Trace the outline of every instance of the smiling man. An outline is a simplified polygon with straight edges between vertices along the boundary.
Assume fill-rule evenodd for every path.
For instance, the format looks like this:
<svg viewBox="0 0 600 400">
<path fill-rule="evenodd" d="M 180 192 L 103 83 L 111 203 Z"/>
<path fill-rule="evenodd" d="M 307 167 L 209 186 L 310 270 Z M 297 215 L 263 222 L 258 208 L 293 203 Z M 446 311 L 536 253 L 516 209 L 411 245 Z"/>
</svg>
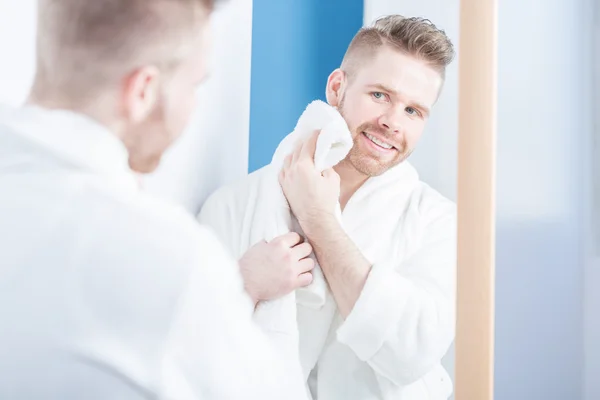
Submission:
<svg viewBox="0 0 600 400">
<path fill-rule="evenodd" d="M 337 400 L 392 399 L 397 400 L 443 400 L 451 396 L 452 384 L 440 362 L 454 339 L 455 309 L 456 214 L 455 205 L 420 180 L 414 168 L 406 161 L 416 146 L 443 85 L 446 68 L 454 57 L 453 45 L 444 33 L 427 20 L 394 15 L 381 18 L 372 26 L 361 29 L 351 42 L 340 68 L 332 72 L 327 82 L 326 93 L 328 103 L 338 109 L 350 129 L 354 144 L 346 158 L 333 169 L 318 173 L 313 162 L 318 132 L 287 157 L 279 179 L 290 207 L 312 248 L 329 286 L 328 299 L 322 307 L 297 306 L 301 357 L 312 399 Z M 236 248 L 250 229 L 248 202 L 260 188 L 259 178 L 267 169 L 260 169 L 240 183 L 217 191 L 205 204 L 199 220 L 211 225 L 236 255 L 248 249 Z M 261 270 L 246 268 L 242 271 L 250 293 L 264 293 L 268 286 L 274 294 L 274 282 Z M 333 212 L 338 202 L 343 212 L 341 224 Z"/>
</svg>

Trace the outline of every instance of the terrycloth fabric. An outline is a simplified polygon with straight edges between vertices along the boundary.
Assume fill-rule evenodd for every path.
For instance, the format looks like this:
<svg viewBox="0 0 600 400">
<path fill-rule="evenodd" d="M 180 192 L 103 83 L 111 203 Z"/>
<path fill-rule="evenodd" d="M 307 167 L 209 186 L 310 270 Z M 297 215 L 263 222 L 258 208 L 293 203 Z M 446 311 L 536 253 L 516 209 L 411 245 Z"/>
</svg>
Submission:
<svg viewBox="0 0 600 400">
<path fill-rule="evenodd" d="M 263 236 L 267 241 L 291 231 L 303 233 L 292 214 L 278 181 L 278 174 L 282 167 L 286 156 L 292 153 L 299 142 L 306 140 L 310 134 L 316 130 L 321 130 L 317 142 L 314 160 L 317 170 L 321 172 L 334 166 L 344 159 L 352 147 L 353 141 L 345 121 L 336 109 L 322 101 L 316 100 L 309 104 L 299 119 L 293 132 L 283 139 L 274 154 L 271 164 L 271 172 L 268 177 L 268 200 L 256 206 L 265 208 L 264 212 L 270 217 L 264 225 L 264 233 L 257 232 L 258 236 Z M 315 267 L 313 271 L 313 281 L 308 287 L 299 289 L 296 293 L 298 303 L 309 307 L 320 308 L 325 304 L 327 284 L 314 255 Z M 335 212 L 341 222 L 341 211 L 338 203 Z M 256 221 L 260 225 L 261 221 Z"/>
<path fill-rule="evenodd" d="M 0 400 L 49 399 L 74 400 L 110 399 L 129 400 L 166 399 L 189 400 L 260 400 L 305 399 L 305 387 L 296 358 L 282 359 L 280 349 L 275 353 L 271 340 L 252 321 L 254 306 L 245 292 L 236 262 L 207 227 L 200 227 L 186 211 L 140 192 L 134 173 L 129 169 L 127 148 L 110 131 L 87 117 L 65 110 L 50 110 L 33 106 L 0 111 L 0 324 Z"/>
<path fill-rule="evenodd" d="M 249 241 L 252 245 L 262 240 L 268 241 L 291 231 L 303 233 L 291 211 L 278 180 L 278 176 L 287 155 L 291 154 L 299 143 L 307 139 L 314 130 L 321 130 L 317 142 L 314 161 L 319 172 L 329 168 L 340 162 L 352 148 L 352 138 L 345 121 L 336 109 L 321 101 L 317 100 L 309 104 L 299 119 L 295 128 L 280 144 L 275 152 L 268 170 L 259 184 L 261 188 L 256 202 L 252 220 Z M 309 307 L 320 309 L 326 303 L 327 283 L 317 264 L 313 271 L 313 282 L 307 287 L 291 293 L 279 299 L 259 303 L 255 313 L 255 321 L 269 333 L 276 345 L 282 349 L 299 348 L 296 308 L 296 301 Z M 338 203 L 337 214 L 341 220 L 341 212 Z M 289 357 L 298 357 L 298 352 L 289 354 Z M 304 371 L 305 379 L 309 371 Z"/>
<path fill-rule="evenodd" d="M 351 198 L 342 213 L 342 227 L 371 265 L 372 269 L 361 294 L 351 313 L 344 320 L 338 312 L 330 291 L 326 291 L 326 301 L 322 307 L 311 307 L 298 303 L 296 313 L 290 312 L 289 317 L 297 321 L 301 365 L 313 398 L 329 400 L 360 400 L 367 399 L 406 400 L 446 400 L 452 392 L 452 384 L 440 362 L 452 342 L 454 331 L 455 304 L 456 216 L 454 204 L 419 180 L 416 170 L 406 161 L 379 176 L 370 178 Z M 248 238 L 256 238 L 256 231 L 265 229 L 261 218 L 271 215 L 262 204 L 271 187 L 264 182 L 279 171 L 269 164 L 239 182 L 221 188 L 206 201 L 199 217 L 200 222 L 209 225 L 237 257 L 241 256 L 253 242 Z M 272 331 L 268 318 L 258 322 Z M 294 324 L 290 321 L 290 332 Z"/>
<path fill-rule="evenodd" d="M 300 357 L 304 375 L 310 374 L 308 381 L 313 398 L 332 400 L 382 399 L 387 400 L 447 400 L 452 391 L 452 382 L 440 362 L 454 338 L 456 249 L 456 212 L 454 204 L 420 181 L 415 170 L 407 161 L 382 175 L 368 180 L 349 201 L 342 214 L 344 230 L 373 266 L 363 290 L 351 313 L 344 320 L 339 313 L 329 291 L 325 305 L 320 310 L 297 304 Z M 248 238 L 256 220 L 256 206 L 263 196 L 261 182 L 271 172 L 268 165 L 236 183 L 220 188 L 206 200 L 198 220 L 209 226 L 238 258 L 249 248 Z"/>
</svg>

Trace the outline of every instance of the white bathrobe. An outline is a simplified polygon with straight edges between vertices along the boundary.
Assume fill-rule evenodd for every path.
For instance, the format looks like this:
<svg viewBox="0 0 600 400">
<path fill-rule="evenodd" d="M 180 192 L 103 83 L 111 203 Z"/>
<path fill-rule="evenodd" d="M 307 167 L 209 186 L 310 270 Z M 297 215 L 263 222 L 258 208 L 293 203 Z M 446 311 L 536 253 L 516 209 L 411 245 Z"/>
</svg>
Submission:
<svg viewBox="0 0 600 400">
<path fill-rule="evenodd" d="M 455 312 L 456 215 L 455 205 L 420 180 L 417 173 L 407 161 L 378 177 L 369 179 L 351 198 L 341 216 L 343 228 L 373 266 L 364 288 L 351 313 L 344 321 L 337 311 L 334 299 L 329 291 L 324 305 L 317 307 L 297 303 L 297 328 L 299 332 L 299 354 L 313 399 L 324 400 L 446 400 L 452 393 L 452 383 L 440 363 L 454 338 Z M 277 173 L 277 166 L 268 165 L 236 183 L 219 189 L 206 202 L 199 216 L 199 221 L 212 227 L 236 257 L 240 257 L 252 243 L 252 237 L 261 221 L 254 218 L 265 198 L 264 181 Z"/>
<path fill-rule="evenodd" d="M 154 199 L 140 191 L 135 175 L 129 168 L 127 149 L 111 132 L 86 117 L 65 111 L 50 111 L 35 107 L 0 112 L 0 400 L 96 400 L 105 399 L 138 400 L 156 399 L 185 400 L 305 399 L 303 377 L 284 373 L 287 367 L 264 333 L 252 323 L 254 306 L 245 293 L 236 263 L 208 229 L 199 227 L 194 218 L 179 208 Z"/>
</svg>

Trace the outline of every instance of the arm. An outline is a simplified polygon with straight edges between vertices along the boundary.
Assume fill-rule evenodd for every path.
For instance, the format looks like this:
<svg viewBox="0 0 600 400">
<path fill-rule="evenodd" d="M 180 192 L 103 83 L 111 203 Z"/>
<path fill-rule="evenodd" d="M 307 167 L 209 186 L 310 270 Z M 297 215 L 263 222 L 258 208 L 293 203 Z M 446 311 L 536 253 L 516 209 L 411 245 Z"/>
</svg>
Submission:
<svg viewBox="0 0 600 400">
<path fill-rule="evenodd" d="M 427 226 L 420 249 L 401 266 L 370 265 L 339 225 L 330 220 L 326 223 L 321 222 L 309 229 L 311 242 L 345 322 L 337 332 L 338 340 L 351 348 L 359 358 L 368 363 L 379 374 L 397 384 L 406 385 L 419 379 L 438 363 L 447 351 L 454 337 L 455 315 L 455 271 L 456 249 L 455 218 L 452 211 L 439 216 Z"/>
<path fill-rule="evenodd" d="M 337 221 L 332 215 L 325 215 L 313 223 L 305 224 L 305 233 L 309 239 L 324 274 L 327 280 L 340 312 L 344 319 L 349 315 L 360 295 L 367 280 L 372 267 L 371 263 L 365 258 Z"/>
<path fill-rule="evenodd" d="M 280 175 L 280 182 L 292 209 L 313 247 L 345 322 L 337 332 L 338 340 L 350 347 L 361 360 L 368 362 L 375 372 L 398 385 L 407 385 L 419 379 L 439 362 L 448 349 L 454 336 L 455 314 L 455 291 L 456 233 L 454 208 L 438 205 L 420 210 L 424 228 L 420 249 L 401 265 L 370 264 L 337 223 L 332 212 L 339 197 L 339 177 L 331 169 L 319 175 L 311 161 L 316 140 L 315 136 L 300 146 L 292 156 L 288 157 Z"/>
</svg>

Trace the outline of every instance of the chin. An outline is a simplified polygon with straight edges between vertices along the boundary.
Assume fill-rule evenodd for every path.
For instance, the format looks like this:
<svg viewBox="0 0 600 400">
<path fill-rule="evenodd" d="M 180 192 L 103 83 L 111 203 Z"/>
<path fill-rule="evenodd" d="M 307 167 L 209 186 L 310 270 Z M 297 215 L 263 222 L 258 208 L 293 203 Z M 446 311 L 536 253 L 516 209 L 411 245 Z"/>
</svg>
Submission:
<svg viewBox="0 0 600 400">
<path fill-rule="evenodd" d="M 375 162 L 372 160 L 353 160 L 352 164 L 357 171 L 362 174 L 369 177 L 373 177 L 381 175 L 389 169 L 389 167 L 384 166 Z"/>
<path fill-rule="evenodd" d="M 131 169 L 135 172 L 142 174 L 149 174 L 154 172 L 160 166 L 161 157 L 148 158 L 143 160 L 130 160 L 129 165 Z"/>
</svg>

